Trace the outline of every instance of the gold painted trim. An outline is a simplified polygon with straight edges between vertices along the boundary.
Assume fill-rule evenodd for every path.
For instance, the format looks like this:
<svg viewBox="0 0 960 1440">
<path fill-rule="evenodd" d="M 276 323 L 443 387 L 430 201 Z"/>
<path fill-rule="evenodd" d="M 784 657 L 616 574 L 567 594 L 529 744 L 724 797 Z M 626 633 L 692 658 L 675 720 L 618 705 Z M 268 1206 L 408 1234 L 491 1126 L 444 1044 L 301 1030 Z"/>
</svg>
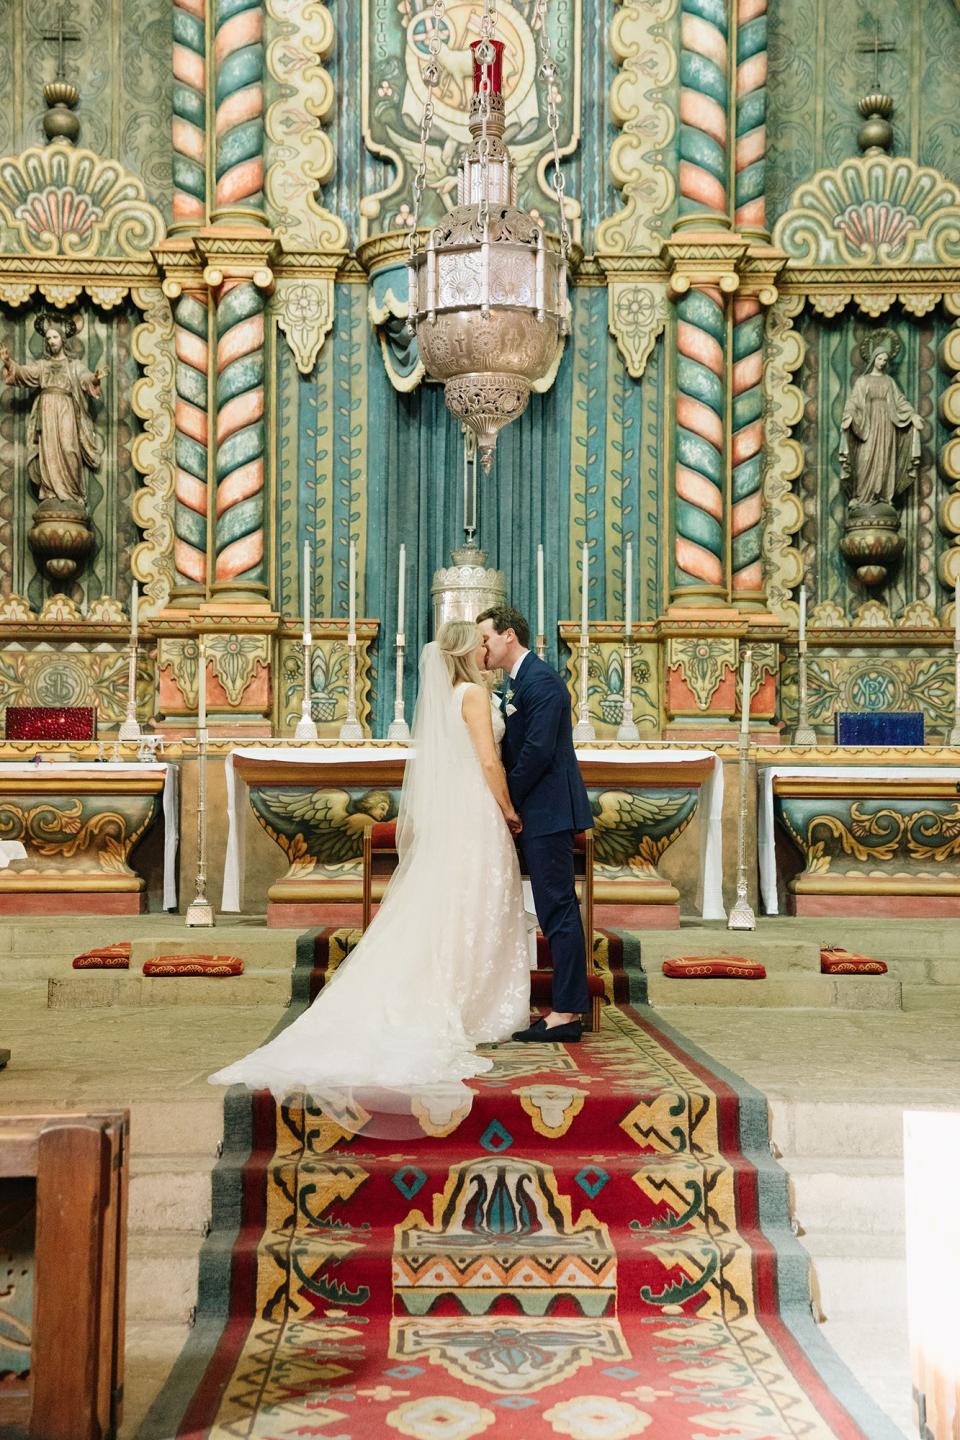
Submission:
<svg viewBox="0 0 960 1440">
<path fill-rule="evenodd" d="M 947 779 L 940 780 L 928 778 L 890 781 L 877 777 L 863 780 L 837 778 L 789 777 L 774 776 L 773 791 L 775 796 L 814 798 L 843 798 L 866 797 L 880 801 L 895 798 L 908 798 L 915 799 L 943 797 L 957 799 L 960 795 L 960 781 Z"/>
<path fill-rule="evenodd" d="M 107 772 L 100 776 L 82 776 L 72 772 L 56 774 L 57 766 L 53 765 L 37 766 L 37 775 L 17 776 L 5 775 L 0 767 L 0 801 L 10 794 L 54 794 L 64 797 L 85 794 L 111 796 L 123 794 L 146 795 L 162 793 L 166 777 L 162 774 L 138 776 Z"/>
<path fill-rule="evenodd" d="M 852 876 L 839 874 L 833 875 L 828 874 L 820 876 L 799 876 L 788 883 L 788 891 L 795 894 L 846 895 L 859 895 L 867 899 L 884 895 L 919 896 L 960 896 L 960 880 L 923 876 L 907 876 L 872 880 L 866 875 Z"/>
</svg>

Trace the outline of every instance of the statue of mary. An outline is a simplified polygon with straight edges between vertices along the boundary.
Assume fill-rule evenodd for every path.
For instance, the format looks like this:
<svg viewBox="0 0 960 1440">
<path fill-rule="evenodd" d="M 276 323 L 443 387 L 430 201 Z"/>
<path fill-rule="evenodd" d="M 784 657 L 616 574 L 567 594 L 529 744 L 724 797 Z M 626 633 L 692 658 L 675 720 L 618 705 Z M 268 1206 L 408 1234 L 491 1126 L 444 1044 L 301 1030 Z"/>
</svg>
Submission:
<svg viewBox="0 0 960 1440">
<path fill-rule="evenodd" d="M 912 407 L 888 370 L 901 348 L 901 341 L 893 331 L 884 329 L 866 337 L 859 348 L 868 368 L 855 381 L 842 415 L 839 454 L 841 480 L 848 494 L 850 514 L 877 506 L 892 506 L 894 498 L 916 481 L 919 469 L 923 419 Z"/>
</svg>

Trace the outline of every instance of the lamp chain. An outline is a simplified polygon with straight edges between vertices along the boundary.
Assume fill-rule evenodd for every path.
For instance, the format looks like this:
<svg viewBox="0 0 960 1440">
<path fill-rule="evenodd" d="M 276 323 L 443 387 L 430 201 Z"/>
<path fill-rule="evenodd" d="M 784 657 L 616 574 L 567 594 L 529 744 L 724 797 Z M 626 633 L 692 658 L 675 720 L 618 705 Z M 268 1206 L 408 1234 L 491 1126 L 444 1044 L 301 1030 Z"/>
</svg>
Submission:
<svg viewBox="0 0 960 1440">
<path fill-rule="evenodd" d="M 481 66 L 481 77 L 478 89 L 479 103 L 478 111 L 481 123 L 481 133 L 478 145 L 478 155 L 480 163 L 480 193 L 478 203 L 478 222 L 483 238 L 487 236 L 489 212 L 488 187 L 488 169 L 489 149 L 488 124 L 490 113 L 489 99 L 491 91 L 490 67 L 495 57 L 495 53 L 491 40 L 496 21 L 496 0 L 484 0 L 484 10 L 480 26 L 481 40 L 476 53 Z"/>
<path fill-rule="evenodd" d="M 568 258 L 570 246 L 570 238 L 564 202 L 565 183 L 562 171 L 558 133 L 559 119 L 556 97 L 559 92 L 555 83 L 558 76 L 557 66 L 550 54 L 546 21 L 547 0 L 536 0 L 533 19 L 533 26 L 538 36 L 541 58 L 537 76 L 544 82 L 546 91 L 547 123 L 552 137 L 553 157 L 553 184 L 558 203 L 561 253 L 564 260 Z"/>
<path fill-rule="evenodd" d="M 418 223 L 426 177 L 426 152 L 434 114 L 434 89 L 440 80 L 439 53 L 443 42 L 441 26 L 445 16 L 445 0 L 433 0 L 433 23 L 429 45 L 430 59 L 423 68 L 422 75 L 427 91 L 427 98 L 421 119 L 419 160 L 413 183 L 413 208 L 412 225 L 409 241 L 409 251 L 411 259 L 417 254 L 419 247 Z"/>
</svg>

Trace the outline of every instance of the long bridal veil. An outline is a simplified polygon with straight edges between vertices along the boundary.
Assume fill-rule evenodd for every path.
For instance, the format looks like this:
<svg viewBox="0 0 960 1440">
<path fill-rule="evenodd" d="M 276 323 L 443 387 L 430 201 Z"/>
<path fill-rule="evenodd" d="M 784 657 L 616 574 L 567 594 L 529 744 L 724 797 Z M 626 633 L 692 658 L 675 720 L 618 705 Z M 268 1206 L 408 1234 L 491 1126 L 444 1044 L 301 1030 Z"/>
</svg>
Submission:
<svg viewBox="0 0 960 1440">
<path fill-rule="evenodd" d="M 400 1137 L 468 1113 L 472 1093 L 462 1081 L 492 1068 L 492 1060 L 476 1053 L 476 1044 L 502 1038 L 523 1021 L 528 1001 L 511 975 L 518 947 L 527 984 L 525 929 L 512 842 L 488 787 L 460 711 L 443 654 L 434 641 L 423 649 L 411 751 L 406 763 L 398 817 L 398 867 L 371 925 L 309 1009 L 259 1050 L 210 1077 L 215 1084 L 241 1082 L 291 1101 L 299 1091 L 346 1132 Z M 491 899 L 484 888 L 491 884 L 501 892 Z"/>
</svg>

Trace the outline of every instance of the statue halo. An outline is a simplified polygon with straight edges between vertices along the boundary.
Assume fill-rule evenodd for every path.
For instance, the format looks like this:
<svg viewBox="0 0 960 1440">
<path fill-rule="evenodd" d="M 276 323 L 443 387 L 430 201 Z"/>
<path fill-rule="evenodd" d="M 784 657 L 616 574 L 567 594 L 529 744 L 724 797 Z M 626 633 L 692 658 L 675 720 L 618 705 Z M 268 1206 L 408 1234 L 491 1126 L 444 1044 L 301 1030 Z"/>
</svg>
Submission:
<svg viewBox="0 0 960 1440">
<path fill-rule="evenodd" d="M 884 328 L 872 332 L 865 336 L 858 347 L 860 355 L 869 368 L 877 353 L 881 351 L 887 352 L 891 365 L 895 362 L 902 349 L 902 340 L 892 329 Z"/>
</svg>

